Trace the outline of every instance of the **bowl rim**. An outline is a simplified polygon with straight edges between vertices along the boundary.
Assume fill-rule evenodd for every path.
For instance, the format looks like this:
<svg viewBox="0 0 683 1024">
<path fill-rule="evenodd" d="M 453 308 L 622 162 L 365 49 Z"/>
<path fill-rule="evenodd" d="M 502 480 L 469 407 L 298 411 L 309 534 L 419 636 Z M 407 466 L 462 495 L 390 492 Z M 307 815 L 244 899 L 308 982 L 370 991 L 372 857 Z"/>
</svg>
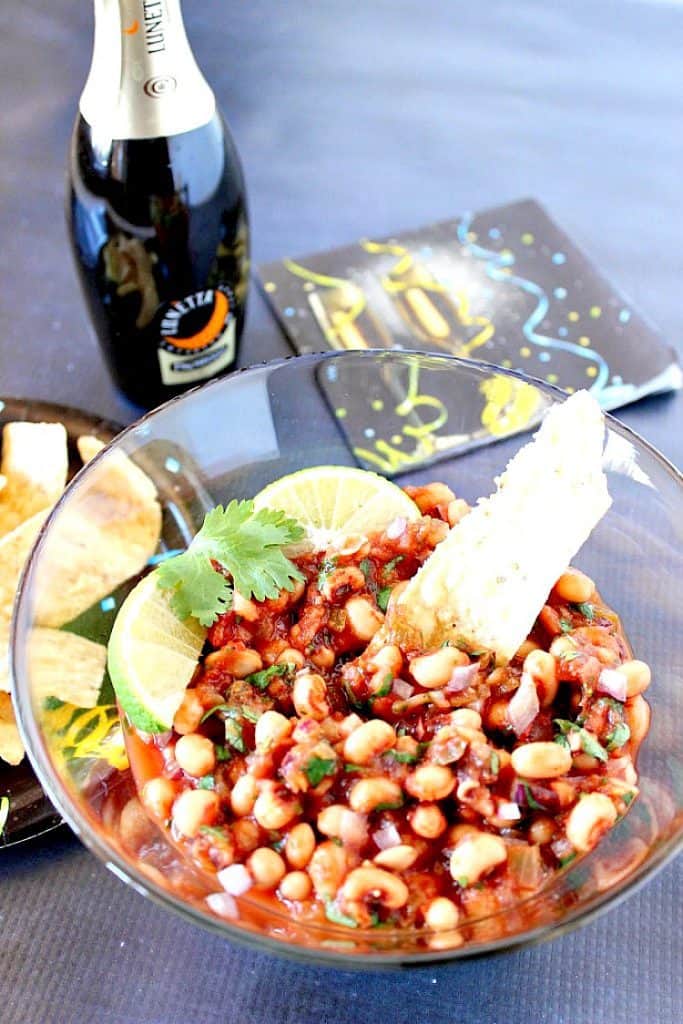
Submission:
<svg viewBox="0 0 683 1024">
<path fill-rule="evenodd" d="M 305 946 L 245 928 L 196 907 L 138 872 L 116 849 L 101 840 L 58 779 L 32 711 L 30 697 L 22 680 L 18 684 L 15 668 L 20 641 L 20 622 L 29 580 L 45 538 L 73 491 L 80 487 L 81 477 L 106 458 L 109 451 L 152 419 L 201 392 L 217 389 L 245 374 L 274 370 L 289 363 L 314 364 L 351 357 L 387 361 L 412 357 L 471 370 L 483 375 L 494 372 L 533 385 L 557 403 L 570 397 L 562 389 L 520 371 L 477 360 L 410 349 L 391 350 L 369 349 L 321 351 L 260 361 L 194 387 L 149 411 L 123 429 L 73 477 L 43 523 L 23 570 L 13 604 L 9 651 L 9 668 L 18 726 L 31 763 L 48 797 L 81 842 L 102 861 L 114 875 L 160 906 L 173 909 L 183 918 L 246 947 L 303 962 L 344 969 L 374 970 L 434 965 L 527 948 L 587 924 L 634 893 L 683 849 L 683 827 L 660 843 L 652 856 L 614 890 L 595 894 L 585 905 L 569 911 L 556 922 L 546 923 L 510 936 L 442 951 L 343 952 L 339 950 Z M 683 487 L 683 473 L 640 434 L 604 410 L 606 425 L 651 457 L 678 486 Z M 490 441 L 511 440 L 538 428 L 534 425 Z M 326 931 L 332 939 L 348 937 L 348 933 L 330 926 Z M 480 920 L 491 919 L 510 910 L 506 908 Z M 444 452 L 443 461 L 453 453 Z"/>
</svg>

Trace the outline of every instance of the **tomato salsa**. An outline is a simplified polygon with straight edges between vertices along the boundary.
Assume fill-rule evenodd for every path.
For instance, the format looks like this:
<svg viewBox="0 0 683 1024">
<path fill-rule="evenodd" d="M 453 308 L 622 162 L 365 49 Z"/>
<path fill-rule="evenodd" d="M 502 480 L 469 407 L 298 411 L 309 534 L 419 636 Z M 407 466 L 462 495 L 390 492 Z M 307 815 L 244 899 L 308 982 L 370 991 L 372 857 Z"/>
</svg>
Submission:
<svg viewBox="0 0 683 1024">
<path fill-rule="evenodd" d="M 302 555 L 294 560 L 305 581 L 261 603 L 234 594 L 233 605 L 209 630 L 206 648 L 169 733 L 154 736 L 137 733 L 129 752 L 144 808 L 204 871 L 214 872 L 227 895 L 275 902 L 295 920 L 368 928 L 380 926 L 418 928 L 440 937 L 445 947 L 461 944 L 460 926 L 510 906 L 539 889 L 574 858 L 589 851 L 628 808 L 638 791 L 635 758 L 649 725 L 649 708 L 642 694 L 651 680 L 648 665 L 633 659 L 617 617 L 602 601 L 591 579 L 577 570 L 568 570 L 556 582 L 529 635 L 509 664 L 499 666 L 489 652 L 473 649 L 458 638 L 426 651 L 390 624 L 400 590 L 469 508 L 445 484 L 406 488 L 422 515 L 412 523 L 398 518 L 381 533 L 351 539 L 340 551 Z"/>
</svg>

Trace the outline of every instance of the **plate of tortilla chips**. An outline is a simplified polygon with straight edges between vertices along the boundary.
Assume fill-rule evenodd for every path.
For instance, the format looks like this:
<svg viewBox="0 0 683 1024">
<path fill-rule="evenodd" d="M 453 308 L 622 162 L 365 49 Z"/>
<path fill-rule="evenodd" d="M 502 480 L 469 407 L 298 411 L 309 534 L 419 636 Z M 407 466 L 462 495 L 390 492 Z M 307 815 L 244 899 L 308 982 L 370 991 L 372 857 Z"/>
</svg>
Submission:
<svg viewBox="0 0 683 1024">
<path fill-rule="evenodd" d="M 120 431 L 120 426 L 88 413 L 56 404 L 7 398 L 0 400 L 0 678 L 0 846 L 14 844 L 58 826 L 62 821 L 45 796 L 26 756 L 15 721 L 8 664 L 8 646 L 14 597 L 26 558 L 49 512 L 74 474 Z M 83 666 L 83 674 L 72 683 L 80 696 L 78 703 L 90 704 L 89 694 L 96 700 L 104 671 L 104 648 L 84 638 L 46 626 L 35 638 L 34 659 L 48 670 L 57 657 L 72 665 L 76 660 Z"/>
</svg>

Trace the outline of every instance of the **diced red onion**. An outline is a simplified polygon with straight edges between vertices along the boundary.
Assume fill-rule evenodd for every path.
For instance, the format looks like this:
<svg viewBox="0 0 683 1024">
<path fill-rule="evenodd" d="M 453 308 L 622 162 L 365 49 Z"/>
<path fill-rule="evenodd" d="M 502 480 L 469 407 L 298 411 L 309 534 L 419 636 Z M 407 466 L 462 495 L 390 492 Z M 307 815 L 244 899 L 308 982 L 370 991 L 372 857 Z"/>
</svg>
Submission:
<svg viewBox="0 0 683 1024">
<path fill-rule="evenodd" d="M 597 686 L 598 691 L 608 694 L 618 701 L 623 702 L 627 700 L 627 677 L 621 672 L 614 669 L 604 668 L 600 673 Z"/>
<path fill-rule="evenodd" d="M 523 671 L 520 685 L 508 705 L 508 718 L 515 733 L 520 736 L 525 733 L 540 711 L 540 704 L 534 681 L 529 673 Z"/>
<path fill-rule="evenodd" d="M 407 699 L 413 694 L 414 688 L 410 683 L 400 678 L 395 678 L 392 684 L 392 692 L 402 699 Z"/>
<path fill-rule="evenodd" d="M 473 682 L 479 670 L 478 662 L 464 666 L 459 666 L 453 669 L 449 680 L 445 687 L 445 692 L 450 693 L 460 692 L 470 686 Z"/>
<path fill-rule="evenodd" d="M 211 910 L 215 913 L 221 916 L 236 920 L 239 916 L 237 905 L 233 897 L 226 892 L 221 893 L 213 893 L 206 897 L 206 902 Z"/>
<path fill-rule="evenodd" d="M 517 803 L 510 801 L 500 802 L 497 808 L 497 815 L 501 820 L 514 821 L 521 819 L 521 810 Z"/>
<path fill-rule="evenodd" d="M 399 516 L 390 522 L 386 529 L 386 535 L 388 539 L 397 539 L 402 535 L 406 528 L 407 524 L 407 518 Z"/>
<path fill-rule="evenodd" d="M 253 884 L 253 879 L 248 870 L 243 864 L 232 864 L 221 870 L 217 875 L 218 880 L 226 892 L 233 896 L 241 896 L 251 888 Z"/>
<path fill-rule="evenodd" d="M 401 844 L 401 837 L 395 825 L 389 822 L 385 822 L 380 829 L 372 834 L 372 839 L 380 850 L 384 850 L 392 848 Z"/>
</svg>

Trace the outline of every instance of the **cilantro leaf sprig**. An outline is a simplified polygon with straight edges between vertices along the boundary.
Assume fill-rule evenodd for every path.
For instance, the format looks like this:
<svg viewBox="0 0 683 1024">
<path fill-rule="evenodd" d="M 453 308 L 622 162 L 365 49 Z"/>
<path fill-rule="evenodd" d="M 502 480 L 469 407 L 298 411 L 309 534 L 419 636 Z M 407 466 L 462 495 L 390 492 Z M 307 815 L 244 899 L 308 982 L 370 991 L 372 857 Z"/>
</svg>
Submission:
<svg viewBox="0 0 683 1024">
<path fill-rule="evenodd" d="M 157 570 L 159 587 L 172 591 L 171 608 L 182 621 L 192 615 L 204 626 L 208 627 L 223 613 L 231 607 L 233 586 L 246 598 L 254 597 L 257 601 L 277 597 L 281 589 L 293 590 L 295 582 L 305 581 L 303 575 L 282 551 L 282 547 L 302 539 L 304 529 L 282 511 L 263 508 L 256 512 L 252 500 L 233 500 L 225 508 L 219 505 L 206 514 L 203 525 L 186 551 L 161 563 Z"/>
</svg>

